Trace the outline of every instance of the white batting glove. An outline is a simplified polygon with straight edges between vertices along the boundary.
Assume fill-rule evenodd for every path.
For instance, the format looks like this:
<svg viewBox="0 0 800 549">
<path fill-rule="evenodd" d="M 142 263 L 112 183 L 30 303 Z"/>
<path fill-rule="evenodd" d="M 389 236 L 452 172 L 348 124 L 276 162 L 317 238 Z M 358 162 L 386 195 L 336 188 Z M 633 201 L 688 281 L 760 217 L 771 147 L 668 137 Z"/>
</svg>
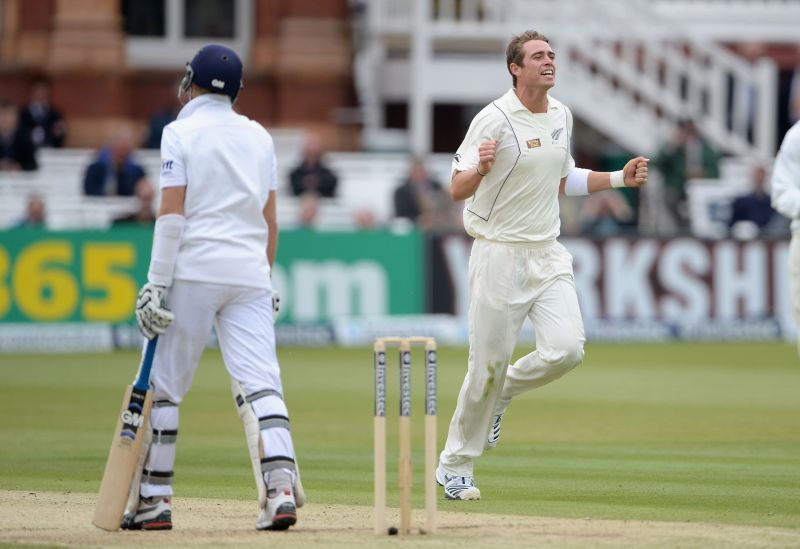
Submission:
<svg viewBox="0 0 800 549">
<path fill-rule="evenodd" d="M 167 288 L 163 286 L 153 284 L 148 282 L 140 290 L 137 298 L 136 309 L 136 317 L 138 326 L 141 333 L 148 339 L 152 339 L 159 335 L 163 334 L 165 331 L 174 320 L 174 316 L 172 312 L 166 308 L 165 301 Z"/>
<path fill-rule="evenodd" d="M 276 320 L 280 309 L 280 294 L 278 290 L 273 290 L 272 299 L 273 310 L 274 314 L 274 317 Z"/>
</svg>

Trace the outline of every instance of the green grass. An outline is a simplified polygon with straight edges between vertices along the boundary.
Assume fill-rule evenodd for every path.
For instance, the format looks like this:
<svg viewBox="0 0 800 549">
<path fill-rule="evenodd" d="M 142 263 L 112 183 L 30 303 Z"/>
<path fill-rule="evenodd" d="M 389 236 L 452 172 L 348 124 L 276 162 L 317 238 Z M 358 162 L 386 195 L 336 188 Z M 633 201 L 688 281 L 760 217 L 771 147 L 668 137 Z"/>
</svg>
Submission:
<svg viewBox="0 0 800 549">
<path fill-rule="evenodd" d="M 477 461 L 476 475 L 484 500 L 466 505 L 441 502 L 442 509 L 552 516 L 715 522 L 800 528 L 800 365 L 793 347 L 783 344 L 671 344 L 659 345 L 588 345 L 586 362 L 564 379 L 516 399 L 504 421 L 500 446 Z M 91 492 L 97 490 L 123 390 L 135 371 L 138 354 L 121 352 L 108 355 L 72 355 L 0 356 L 0 485 L 5 489 Z M 285 388 L 306 488 L 311 502 L 372 505 L 372 383 L 371 350 L 285 348 L 280 350 Z M 175 485 L 177 495 L 247 499 L 256 497 L 243 432 L 230 396 L 228 380 L 218 352 L 207 352 L 182 408 Z M 439 360 L 439 441 L 442 445 L 465 368 L 466 349 L 443 348 Z M 422 505 L 422 356 L 414 354 L 415 505 Z M 397 504 L 394 470 L 396 455 L 396 369 L 389 370 L 390 504 Z"/>
</svg>

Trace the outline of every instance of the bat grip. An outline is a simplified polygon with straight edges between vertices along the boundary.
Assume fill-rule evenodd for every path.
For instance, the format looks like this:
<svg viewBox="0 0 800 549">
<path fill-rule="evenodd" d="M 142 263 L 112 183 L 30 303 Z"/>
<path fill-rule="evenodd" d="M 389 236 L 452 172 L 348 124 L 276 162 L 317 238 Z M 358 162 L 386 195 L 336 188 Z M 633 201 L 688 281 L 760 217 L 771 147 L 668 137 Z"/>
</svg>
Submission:
<svg viewBox="0 0 800 549">
<path fill-rule="evenodd" d="M 138 375 L 134 383 L 133 388 L 141 392 L 146 392 L 149 388 L 150 374 L 158 337 L 157 336 L 147 342 L 147 343 Z"/>
</svg>

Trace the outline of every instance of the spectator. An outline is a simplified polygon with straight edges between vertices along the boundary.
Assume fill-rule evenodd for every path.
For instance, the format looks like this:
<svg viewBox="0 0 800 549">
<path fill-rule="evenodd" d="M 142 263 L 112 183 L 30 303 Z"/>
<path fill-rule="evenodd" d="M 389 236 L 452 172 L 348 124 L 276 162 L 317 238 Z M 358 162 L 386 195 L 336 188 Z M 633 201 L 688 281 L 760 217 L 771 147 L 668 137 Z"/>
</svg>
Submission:
<svg viewBox="0 0 800 549">
<path fill-rule="evenodd" d="M 22 111 L 20 117 L 20 126 L 30 137 L 36 147 L 50 147 L 59 148 L 63 147 L 66 134 L 66 124 L 60 112 L 51 105 L 49 84 L 44 80 L 38 80 L 33 83 L 29 102 Z"/>
<path fill-rule="evenodd" d="M 159 149 L 160 147 L 162 134 L 165 127 L 170 123 L 176 119 L 177 114 L 173 106 L 166 106 L 151 116 L 149 122 L 148 135 L 143 145 L 144 148 L 155 149 Z"/>
<path fill-rule="evenodd" d="M 356 209 L 354 216 L 354 221 L 357 229 L 365 231 L 374 230 L 379 227 L 375 216 L 371 209 L 364 207 Z"/>
<path fill-rule="evenodd" d="M 654 164 L 663 176 L 665 201 L 666 206 L 678 228 L 689 228 L 686 186 L 688 180 L 694 178 L 719 178 L 719 153 L 706 141 L 702 138 L 691 120 L 684 120 L 679 122 L 678 127 L 671 141 L 662 146 L 655 159 Z"/>
<path fill-rule="evenodd" d="M 315 135 L 310 135 L 307 139 L 304 149 L 303 159 L 300 164 L 293 169 L 290 174 L 290 180 L 293 196 L 299 196 L 309 191 L 323 197 L 334 197 L 338 181 L 338 176 L 322 162 L 322 148 L 320 138 Z"/>
<path fill-rule="evenodd" d="M 133 139 L 130 130 L 126 128 L 117 131 L 112 137 L 108 145 L 100 150 L 96 160 L 87 167 L 84 180 L 84 191 L 86 195 L 95 196 L 113 195 L 124 196 L 130 196 L 134 195 L 137 183 L 146 178 L 145 170 L 132 157 Z"/>
<path fill-rule="evenodd" d="M 731 216 L 728 224 L 732 235 L 741 238 L 757 237 L 760 233 L 767 232 L 774 222 L 779 220 L 771 204 L 771 198 L 767 188 L 768 174 L 764 166 L 758 164 L 753 171 L 752 177 L 753 188 L 751 192 L 737 197 L 732 201 Z"/>
<path fill-rule="evenodd" d="M 632 222 L 635 218 L 633 210 L 621 193 L 615 190 L 609 192 L 592 194 L 587 197 L 579 214 L 582 233 L 591 236 L 603 238 L 617 235 L 622 232 L 633 227 Z"/>
<path fill-rule="evenodd" d="M 43 228 L 45 225 L 45 220 L 46 216 L 45 211 L 45 204 L 42 197 L 35 193 L 28 194 L 25 217 L 17 224 L 17 228 Z"/>
<path fill-rule="evenodd" d="M 431 177 L 421 159 L 413 159 L 408 176 L 402 184 L 395 189 L 394 196 L 394 209 L 395 217 L 408 219 L 424 230 L 436 228 L 453 227 L 456 223 L 452 202 L 440 183 Z"/>
<path fill-rule="evenodd" d="M 138 200 L 137 210 L 135 212 L 119 217 L 114 220 L 113 225 L 148 224 L 153 224 L 156 219 L 153 207 L 155 192 L 150 182 L 146 179 L 142 179 L 136 185 L 135 190 L 135 194 Z"/>
<path fill-rule="evenodd" d="M 16 106 L 8 101 L 0 100 L 0 171 L 17 171 L 21 170 L 28 171 L 36 170 L 38 166 L 35 155 L 35 146 L 26 133 L 18 126 L 18 110 Z"/>
<path fill-rule="evenodd" d="M 313 229 L 317 221 L 318 214 L 319 198 L 317 194 L 311 192 L 303 194 L 300 198 L 299 203 L 298 218 L 299 228 L 309 229 Z"/>
</svg>

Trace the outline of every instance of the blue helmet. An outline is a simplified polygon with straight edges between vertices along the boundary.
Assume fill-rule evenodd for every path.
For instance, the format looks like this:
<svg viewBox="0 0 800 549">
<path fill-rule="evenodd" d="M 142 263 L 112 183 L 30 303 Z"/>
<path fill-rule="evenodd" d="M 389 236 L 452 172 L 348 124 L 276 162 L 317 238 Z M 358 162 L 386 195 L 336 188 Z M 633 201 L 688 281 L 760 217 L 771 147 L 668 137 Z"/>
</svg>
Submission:
<svg viewBox="0 0 800 549">
<path fill-rule="evenodd" d="M 180 90 L 187 94 L 192 84 L 196 85 L 213 93 L 225 94 L 234 102 L 240 90 L 243 86 L 242 80 L 243 70 L 242 62 L 236 53 L 231 49 L 221 45 L 211 44 L 203 47 L 196 53 L 191 62 L 187 63 L 185 75 L 180 83 Z"/>
</svg>

